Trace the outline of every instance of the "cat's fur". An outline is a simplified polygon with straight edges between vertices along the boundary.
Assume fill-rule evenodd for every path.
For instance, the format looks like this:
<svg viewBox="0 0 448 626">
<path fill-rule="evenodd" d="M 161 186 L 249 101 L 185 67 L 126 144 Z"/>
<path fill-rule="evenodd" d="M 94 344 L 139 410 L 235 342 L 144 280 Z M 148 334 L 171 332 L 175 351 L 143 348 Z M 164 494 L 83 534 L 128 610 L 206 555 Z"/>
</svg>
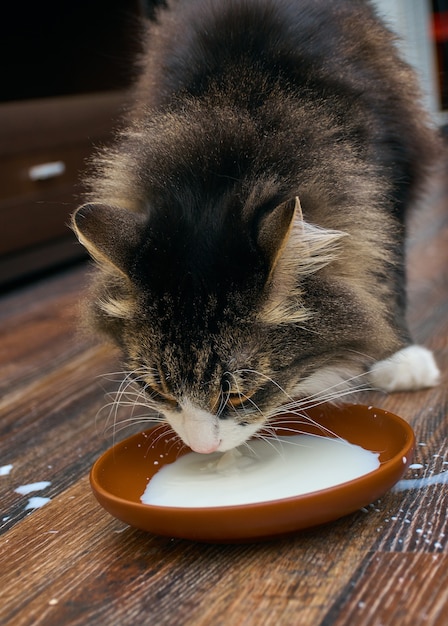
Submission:
<svg viewBox="0 0 448 626">
<path fill-rule="evenodd" d="M 338 395 L 366 380 L 362 375 L 370 370 L 373 383 L 384 389 L 416 388 L 435 384 L 439 373 L 430 352 L 412 344 L 405 320 L 404 221 L 409 205 L 415 201 L 434 156 L 436 143 L 422 108 L 413 72 L 397 55 L 391 33 L 378 21 L 370 3 L 360 0 L 187 0 L 169 3 L 149 28 L 134 105 L 115 146 L 98 156 L 88 204 L 78 210 L 73 221 L 76 234 L 100 265 L 89 308 L 92 326 L 122 347 L 131 376 L 140 383 L 146 404 L 161 412 L 186 443 L 200 452 L 228 449 L 243 442 L 293 398 L 303 398 L 302 405 Z"/>
</svg>

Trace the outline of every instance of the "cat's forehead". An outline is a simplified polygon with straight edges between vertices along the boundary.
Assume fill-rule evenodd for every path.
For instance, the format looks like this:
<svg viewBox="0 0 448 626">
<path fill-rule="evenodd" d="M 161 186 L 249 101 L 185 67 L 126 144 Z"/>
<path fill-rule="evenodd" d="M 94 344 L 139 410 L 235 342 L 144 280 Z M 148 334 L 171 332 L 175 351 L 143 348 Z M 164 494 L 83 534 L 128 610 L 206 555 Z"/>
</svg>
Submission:
<svg viewBox="0 0 448 626">
<path fill-rule="evenodd" d="M 241 292 L 237 290 L 220 292 L 214 289 L 199 288 L 187 280 L 183 282 L 181 277 L 175 288 L 158 293 L 152 289 L 142 290 L 135 295 L 138 299 L 132 324 L 128 328 L 128 332 L 137 351 L 157 353 L 163 359 L 193 361 L 206 355 L 211 359 L 216 355 L 216 360 L 227 361 L 234 367 L 247 362 L 249 356 L 254 350 L 252 343 L 257 342 L 262 329 L 258 321 L 258 302 L 260 298 L 257 293 Z"/>
<path fill-rule="evenodd" d="M 266 369 L 264 361 L 269 357 L 264 354 L 255 332 L 246 325 L 239 325 L 234 322 L 228 325 L 224 323 L 212 329 L 194 327 L 190 320 L 183 320 L 182 324 L 176 327 L 177 321 L 172 317 L 164 322 L 160 319 L 157 327 L 152 325 L 148 330 L 152 340 L 145 342 L 141 342 L 141 332 L 135 335 L 129 346 L 130 355 L 136 363 L 146 371 L 148 376 L 158 382 L 163 379 L 175 392 L 192 394 L 199 399 L 203 394 L 208 395 L 211 389 L 234 389 L 260 386 L 258 379 L 260 369 Z"/>
<path fill-rule="evenodd" d="M 247 315 L 251 307 L 255 306 L 266 279 L 267 270 L 247 235 L 234 228 L 223 226 L 219 233 L 204 229 L 199 236 L 194 224 L 183 222 L 165 226 L 163 230 L 158 226 L 149 225 L 141 246 L 136 255 L 132 278 L 144 291 L 152 307 L 157 309 L 157 314 L 165 317 L 165 312 L 175 322 L 195 323 L 198 327 L 222 324 L 231 319 L 232 315 Z"/>
<path fill-rule="evenodd" d="M 165 294 L 161 299 L 153 298 L 147 307 L 146 330 L 151 337 L 151 349 L 156 351 L 161 359 L 172 362 L 184 361 L 189 366 L 194 362 L 205 363 L 206 360 L 217 363 L 231 361 L 233 364 L 243 362 L 251 350 L 250 346 L 255 333 L 253 320 L 255 313 L 244 299 L 235 295 L 230 298 L 220 298 L 216 293 L 206 294 L 197 294 L 193 292 L 188 296 Z"/>
</svg>

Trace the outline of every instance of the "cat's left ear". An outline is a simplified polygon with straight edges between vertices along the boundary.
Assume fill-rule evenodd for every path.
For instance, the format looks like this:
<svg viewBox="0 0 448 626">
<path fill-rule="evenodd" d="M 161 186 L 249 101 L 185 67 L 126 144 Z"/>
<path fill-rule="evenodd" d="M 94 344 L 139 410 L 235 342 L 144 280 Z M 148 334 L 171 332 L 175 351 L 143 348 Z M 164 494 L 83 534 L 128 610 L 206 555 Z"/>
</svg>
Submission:
<svg viewBox="0 0 448 626">
<path fill-rule="evenodd" d="M 92 257 L 100 263 L 111 264 L 121 272 L 127 274 L 136 248 L 140 240 L 141 234 L 146 218 L 140 214 L 116 207 L 95 203 L 84 205 L 77 209 L 72 218 L 72 226 L 79 240 L 86 248 Z"/>
<path fill-rule="evenodd" d="M 274 267 L 288 238 L 293 225 L 293 221 L 296 211 L 298 199 L 294 198 L 270 208 L 263 213 L 258 221 L 257 242 L 259 247 L 269 260 L 271 268 Z"/>
</svg>

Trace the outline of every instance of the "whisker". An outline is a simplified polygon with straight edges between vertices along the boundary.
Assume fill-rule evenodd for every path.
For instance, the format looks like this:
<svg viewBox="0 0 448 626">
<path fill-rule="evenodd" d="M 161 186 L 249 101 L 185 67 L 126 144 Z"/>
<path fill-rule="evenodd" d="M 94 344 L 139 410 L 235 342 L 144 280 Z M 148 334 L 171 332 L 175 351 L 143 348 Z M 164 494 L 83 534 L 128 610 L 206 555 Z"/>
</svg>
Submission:
<svg viewBox="0 0 448 626">
<path fill-rule="evenodd" d="M 286 397 L 292 401 L 293 399 L 280 384 L 271 377 L 259 371 L 251 369 L 243 368 L 238 370 L 234 373 L 249 373 L 254 374 L 261 377 L 270 382 L 280 390 Z"/>
<path fill-rule="evenodd" d="M 352 386 L 347 390 L 347 385 L 352 385 L 353 382 L 363 378 L 367 376 L 369 372 L 362 372 L 351 377 L 343 379 L 340 381 L 332 385 L 327 387 L 321 391 L 310 394 L 307 397 L 307 399 L 316 399 L 321 397 L 325 394 L 328 394 L 331 390 L 333 394 L 334 393 L 339 393 L 341 392 L 336 390 L 340 387 L 344 387 L 342 391 L 348 392 L 352 392 L 359 389 L 360 391 L 369 390 L 364 387 L 360 387 Z"/>
<path fill-rule="evenodd" d="M 228 372 L 234 379 L 238 394 L 240 399 L 243 399 L 248 402 L 264 417 L 265 417 L 264 413 L 253 399 L 247 395 L 242 392 L 239 385 L 235 373 Z M 247 406 L 246 407 L 243 400 L 242 405 L 242 409 L 246 415 L 250 413 Z M 240 371 L 242 370 L 237 370 Z"/>
<path fill-rule="evenodd" d="M 219 418 L 222 414 L 224 410 L 228 403 L 228 401 L 230 397 L 230 383 L 226 380 L 228 388 L 226 392 L 221 388 L 220 399 L 218 410 L 216 413 L 217 417 Z M 224 374 L 231 374 L 230 372 L 226 372 Z"/>
<path fill-rule="evenodd" d="M 147 425 L 151 424 L 153 420 L 144 416 L 138 416 L 135 418 L 121 421 L 108 428 L 113 428 L 113 434 L 115 435 L 127 429 L 131 425 L 133 426 L 138 424 L 143 425 Z M 107 433 L 107 429 L 105 432 Z"/>
<path fill-rule="evenodd" d="M 304 435 L 321 439 L 328 439 L 330 434 L 332 440 L 338 441 L 346 445 L 349 445 L 347 441 L 332 431 L 321 427 L 322 431 L 325 434 L 311 433 L 306 430 L 302 430 L 293 428 L 289 428 L 279 427 L 283 431 L 292 433 L 294 435 Z M 291 440 L 290 436 L 286 436 L 284 439 L 285 442 L 292 445 L 303 445 L 299 442 L 295 442 Z M 315 427 L 320 426 L 316 424 Z"/>
<path fill-rule="evenodd" d="M 243 446 L 249 449 L 250 453 L 254 456 L 256 456 L 256 453 L 253 448 L 252 448 L 250 444 L 250 440 L 247 440 L 240 445 Z M 257 435 L 254 435 L 254 439 L 256 436 Z"/>
<path fill-rule="evenodd" d="M 113 392 L 108 392 L 105 396 L 111 400 L 103 406 L 97 413 L 96 420 L 98 420 L 102 412 L 109 409 L 103 428 L 103 433 L 112 430 L 114 444 L 115 442 L 115 434 L 131 424 L 147 423 L 150 421 L 157 421 L 157 408 L 145 392 L 147 385 L 140 389 L 135 387 L 135 383 L 141 382 L 145 383 L 145 377 L 150 369 L 142 365 L 135 368 L 105 374 L 102 377 L 116 383 L 116 377 L 120 376 L 118 389 Z M 131 408 L 131 416 L 120 421 L 118 417 L 120 408 Z M 154 411 L 156 415 L 146 414 L 135 415 L 135 411 L 139 408 L 143 408 L 146 411 Z"/>
<path fill-rule="evenodd" d="M 351 389 L 339 392 L 326 395 L 322 395 L 321 397 L 317 398 L 316 397 L 308 399 L 308 398 L 297 400 L 289 405 L 282 405 L 279 409 L 286 411 L 290 411 L 291 408 L 295 407 L 300 406 L 301 409 L 306 410 L 314 408 L 322 404 L 326 403 L 330 403 L 348 396 L 351 396 L 356 393 L 360 393 L 370 390 L 365 388 L 360 389 Z"/>
<path fill-rule="evenodd" d="M 304 398 L 298 398 L 294 399 L 289 403 L 284 403 L 271 412 L 270 418 L 279 415 L 283 412 L 290 412 L 295 409 L 299 408 L 305 410 L 313 408 L 321 404 L 335 401 L 354 394 L 371 390 L 373 389 L 365 386 L 365 385 L 357 387 L 353 386 L 347 389 L 346 385 L 366 375 L 363 373 L 337 383 L 318 393 L 312 394 Z M 337 388 L 342 386 L 342 390 Z"/>
<path fill-rule="evenodd" d="M 282 447 L 282 443 L 278 436 L 273 431 L 273 436 L 270 437 L 259 432 L 254 435 L 254 438 L 261 440 L 270 445 L 279 456 L 283 458 Z M 279 444 L 281 445 L 276 445 L 276 443 Z"/>
<path fill-rule="evenodd" d="M 295 412 L 292 413 L 298 416 L 298 417 L 305 418 L 307 422 L 303 422 L 308 425 L 312 425 L 314 426 L 323 433 L 325 433 L 329 434 L 333 437 L 340 438 L 335 432 L 330 429 L 327 428 L 320 424 L 315 420 L 309 417 L 310 416 L 305 416 L 301 413 L 300 412 L 294 413 Z M 281 423 L 276 426 L 280 429 L 282 428 Z"/>
<path fill-rule="evenodd" d="M 160 441 L 165 437 L 170 436 L 172 440 L 168 440 L 169 446 L 166 452 L 169 454 L 175 444 L 176 445 L 181 440 L 174 431 L 168 432 L 168 434 L 165 430 L 166 425 L 167 425 L 165 421 L 163 421 L 154 428 L 154 432 L 156 433 L 157 429 L 161 429 L 161 431 L 152 442 L 148 446 L 145 455 L 149 453 L 150 449 L 156 448 Z"/>
</svg>

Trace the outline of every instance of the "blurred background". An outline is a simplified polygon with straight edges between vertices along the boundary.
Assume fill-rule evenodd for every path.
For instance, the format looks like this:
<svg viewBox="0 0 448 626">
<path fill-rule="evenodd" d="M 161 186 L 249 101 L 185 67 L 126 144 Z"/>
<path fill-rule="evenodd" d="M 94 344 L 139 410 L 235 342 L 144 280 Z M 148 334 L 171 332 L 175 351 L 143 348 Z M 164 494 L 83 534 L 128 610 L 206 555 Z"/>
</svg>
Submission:
<svg viewBox="0 0 448 626">
<path fill-rule="evenodd" d="M 448 0 L 374 0 L 380 11 L 391 27 L 400 37 L 399 45 L 405 57 L 415 68 L 418 72 L 426 103 L 432 113 L 436 123 L 443 125 L 448 123 L 448 98 L 447 75 L 448 51 Z"/>
<path fill-rule="evenodd" d="M 48 271 L 78 261 L 85 254 L 67 226 L 71 212 L 79 204 L 82 193 L 79 177 L 95 147 L 108 142 L 126 103 L 128 89 L 133 79 L 133 60 L 139 51 L 138 43 L 142 14 L 149 15 L 162 0 L 81 0 L 72 1 L 48 0 L 40 3 L 23 0 L 3 7 L 0 29 L 0 51 L 2 62 L 2 75 L 0 83 L 0 288 L 6 290 Z M 420 77 L 425 99 L 437 125 L 443 128 L 448 122 L 447 64 L 448 60 L 448 0 L 376 0 L 379 9 L 401 38 L 400 45 L 405 56 L 415 67 Z"/>
</svg>

